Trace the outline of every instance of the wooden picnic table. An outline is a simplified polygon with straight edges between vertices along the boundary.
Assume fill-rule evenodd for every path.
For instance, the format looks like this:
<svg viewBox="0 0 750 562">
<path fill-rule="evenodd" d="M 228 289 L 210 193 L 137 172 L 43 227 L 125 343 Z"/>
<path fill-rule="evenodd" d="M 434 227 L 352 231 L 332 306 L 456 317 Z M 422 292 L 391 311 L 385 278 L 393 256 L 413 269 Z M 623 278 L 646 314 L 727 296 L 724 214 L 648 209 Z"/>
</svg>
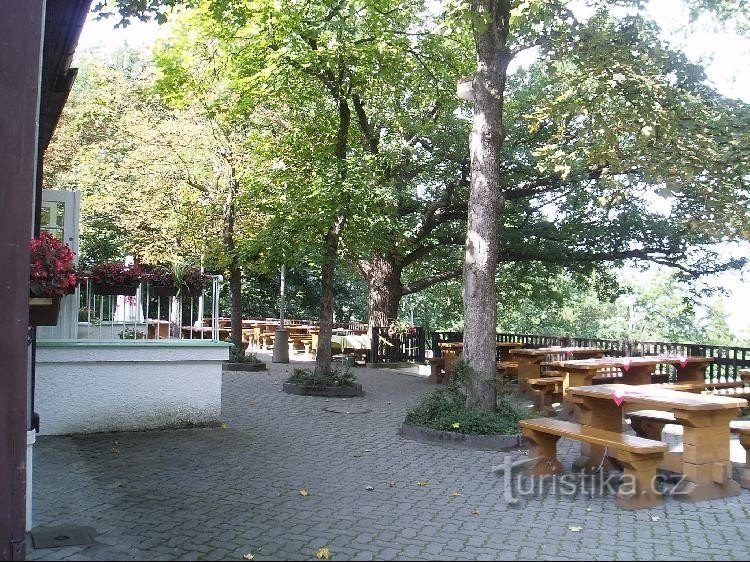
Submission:
<svg viewBox="0 0 750 562">
<path fill-rule="evenodd" d="M 569 360 L 553 362 L 552 365 L 562 372 L 565 378 L 563 386 L 564 391 L 570 386 L 581 386 L 590 385 L 597 372 L 603 369 L 616 368 L 622 372 L 622 383 L 627 384 L 651 384 L 651 377 L 656 367 L 661 364 L 669 364 L 675 366 L 677 378 L 676 382 L 705 382 L 705 368 L 715 360 L 709 357 L 686 356 L 656 355 L 654 356 L 624 357 L 604 357 L 596 359 Z"/>
<path fill-rule="evenodd" d="M 540 367 L 543 362 L 551 360 L 550 355 L 565 356 L 565 359 L 578 359 L 599 358 L 604 356 L 607 350 L 591 347 L 545 347 L 547 348 L 525 349 L 511 349 L 509 352 L 510 358 L 518 363 L 517 370 L 518 374 L 519 390 L 526 390 L 528 387 L 526 381 L 540 376 Z"/>
<path fill-rule="evenodd" d="M 732 477 L 732 464 L 730 458 L 730 423 L 748 403 L 745 399 L 722 396 L 703 395 L 666 389 L 658 385 L 603 384 L 599 385 L 575 386 L 568 388 L 570 399 L 577 404 L 580 412 L 579 420 L 583 431 L 609 430 L 623 432 L 623 405 L 645 407 L 672 412 L 677 423 L 683 425 L 683 452 L 666 452 L 662 468 L 682 473 L 686 478 L 673 492 L 676 498 L 693 501 L 726 497 L 739 494 L 740 486 Z M 593 471 L 601 465 L 604 458 L 604 449 L 595 445 L 582 446 L 582 455 L 574 465 L 588 471 Z M 622 395 L 623 401 L 618 404 L 614 399 Z"/>
<path fill-rule="evenodd" d="M 455 362 L 463 351 L 464 346 L 463 342 L 441 342 L 437 344 L 441 351 L 441 355 L 444 359 L 444 370 L 449 377 L 452 372 Z M 508 359 L 508 351 L 512 349 L 524 347 L 524 342 L 496 342 L 497 355 L 496 359 L 501 361 Z"/>
</svg>

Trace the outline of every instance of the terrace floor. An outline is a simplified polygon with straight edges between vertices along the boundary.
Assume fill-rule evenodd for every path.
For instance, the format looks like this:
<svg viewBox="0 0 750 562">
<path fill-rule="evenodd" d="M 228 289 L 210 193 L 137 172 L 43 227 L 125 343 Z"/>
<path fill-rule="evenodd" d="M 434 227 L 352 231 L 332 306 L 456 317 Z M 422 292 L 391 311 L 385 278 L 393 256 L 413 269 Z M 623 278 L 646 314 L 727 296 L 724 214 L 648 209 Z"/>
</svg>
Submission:
<svg viewBox="0 0 750 562">
<path fill-rule="evenodd" d="M 600 495 L 594 480 L 574 495 L 516 492 L 517 504 L 506 503 L 504 478 L 490 469 L 503 462 L 503 453 L 447 448 L 408 441 L 396 434 L 408 407 L 433 387 L 420 378 L 385 369 L 355 369 L 367 396 L 345 400 L 294 396 L 281 392 L 281 382 L 294 365 L 270 364 L 270 354 L 258 354 L 268 361 L 270 372 L 224 375 L 222 428 L 89 435 L 39 438 L 34 450 L 34 526 L 85 525 L 97 531 L 94 545 L 34 550 L 29 539 L 29 560 L 240 560 L 251 553 L 255 560 L 314 560 L 319 549 L 327 546 L 332 560 L 437 560 L 558 559 L 736 560 L 749 558 L 750 490 L 730 499 L 685 504 L 668 496 L 664 508 L 631 512 L 618 509 L 610 495 Z M 575 458 L 578 443 L 560 440 L 560 456 L 567 465 Z M 331 413 L 323 410 L 331 405 L 370 410 L 366 413 Z"/>
</svg>

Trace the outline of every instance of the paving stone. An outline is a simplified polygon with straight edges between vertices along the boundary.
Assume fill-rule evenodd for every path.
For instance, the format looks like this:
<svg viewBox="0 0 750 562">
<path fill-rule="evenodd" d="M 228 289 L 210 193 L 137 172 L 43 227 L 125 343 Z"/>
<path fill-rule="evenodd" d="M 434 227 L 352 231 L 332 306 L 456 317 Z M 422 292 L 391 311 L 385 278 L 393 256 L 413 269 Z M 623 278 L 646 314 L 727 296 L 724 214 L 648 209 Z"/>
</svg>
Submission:
<svg viewBox="0 0 750 562">
<path fill-rule="evenodd" d="M 407 409 L 424 393 L 436 389 L 421 379 L 384 369 L 355 369 L 367 396 L 346 401 L 281 394 L 278 384 L 295 365 L 271 364 L 269 373 L 224 373 L 222 415 L 229 429 L 216 428 L 38 438 L 34 451 L 34 525 L 89 525 L 99 533 L 93 546 L 28 551 L 28 560 L 237 560 L 249 552 L 258 560 L 314 560 L 318 548 L 329 546 L 332 560 L 496 560 L 637 559 L 659 560 L 750 559 L 750 543 L 744 540 L 750 515 L 750 491 L 724 500 L 685 505 L 667 497 L 665 507 L 649 511 L 661 519 L 652 523 L 647 513 L 618 510 L 612 497 L 562 496 L 544 492 L 522 497 L 516 507 L 505 504 L 504 480 L 491 472 L 491 466 L 502 463 L 502 453 L 453 449 L 409 441 L 396 434 Z M 578 456 L 579 444 L 561 438 L 558 454 L 566 467 Z M 335 404 L 371 410 L 355 416 L 322 411 Z M 302 487 L 310 491 L 308 498 L 298 495 Z M 121 454 L 110 454 L 115 440 Z M 584 528 L 579 534 L 568 529 L 576 525 Z M 416 486 L 418 480 L 428 480 L 428 486 Z"/>
</svg>

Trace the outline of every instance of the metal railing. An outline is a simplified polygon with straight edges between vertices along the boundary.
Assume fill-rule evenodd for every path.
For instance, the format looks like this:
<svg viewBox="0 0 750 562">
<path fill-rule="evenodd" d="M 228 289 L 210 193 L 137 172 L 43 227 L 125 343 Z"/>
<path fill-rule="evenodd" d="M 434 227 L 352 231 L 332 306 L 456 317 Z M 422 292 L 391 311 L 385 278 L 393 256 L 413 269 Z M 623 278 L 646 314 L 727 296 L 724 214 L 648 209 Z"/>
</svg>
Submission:
<svg viewBox="0 0 750 562">
<path fill-rule="evenodd" d="M 370 354 L 371 363 L 400 362 L 410 362 L 425 363 L 425 332 L 423 327 L 412 327 L 405 333 L 389 333 L 389 327 L 382 327 L 374 326 L 371 333 Z"/>
<path fill-rule="evenodd" d="M 158 296 L 154 294 L 154 288 L 147 283 L 142 283 L 133 295 L 103 295 L 95 293 L 90 279 L 86 278 L 77 290 L 79 306 L 77 322 L 77 339 L 106 340 L 116 340 L 200 339 L 216 341 L 225 340 L 229 333 L 219 326 L 219 294 L 223 280 L 221 276 L 212 276 L 212 285 L 197 297 L 182 293 L 174 296 Z"/>
<path fill-rule="evenodd" d="M 750 348 L 688 343 L 652 341 L 640 341 L 594 338 L 583 338 L 529 334 L 498 333 L 495 341 L 502 342 L 518 341 L 526 344 L 525 347 L 534 348 L 557 346 L 595 347 L 609 351 L 609 356 L 677 355 L 682 356 L 699 356 L 715 358 L 706 371 L 707 383 L 734 382 L 741 380 L 737 373 L 739 369 L 750 368 Z M 439 343 L 463 341 L 463 332 L 451 331 L 439 331 L 432 334 L 432 349 L 436 357 L 440 355 Z M 671 378 L 675 368 L 665 365 L 660 365 L 656 373 Z"/>
</svg>

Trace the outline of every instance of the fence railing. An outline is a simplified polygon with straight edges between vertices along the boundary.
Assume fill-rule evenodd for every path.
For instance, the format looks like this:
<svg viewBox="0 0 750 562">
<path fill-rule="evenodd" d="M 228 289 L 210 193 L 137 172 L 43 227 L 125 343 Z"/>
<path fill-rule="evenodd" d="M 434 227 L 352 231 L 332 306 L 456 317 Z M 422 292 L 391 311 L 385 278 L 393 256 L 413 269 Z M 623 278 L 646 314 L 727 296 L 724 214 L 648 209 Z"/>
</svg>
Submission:
<svg viewBox="0 0 750 562">
<path fill-rule="evenodd" d="M 750 348 L 688 343 L 652 341 L 638 341 L 596 338 L 583 338 L 526 334 L 499 333 L 496 337 L 497 342 L 507 342 L 516 341 L 524 343 L 529 348 L 556 346 L 596 347 L 607 350 L 611 356 L 629 356 L 662 355 L 667 354 L 685 356 L 701 356 L 715 358 L 706 371 L 707 382 L 735 381 L 740 380 L 736 373 L 740 369 L 750 368 Z M 432 349 L 436 357 L 440 355 L 439 343 L 462 341 L 463 332 L 449 331 L 440 331 L 432 334 Z M 656 371 L 660 374 L 670 375 L 673 371 L 672 367 L 663 365 Z"/>
<path fill-rule="evenodd" d="M 78 288 L 79 307 L 77 317 L 76 339 L 105 340 L 198 339 L 218 341 L 229 335 L 219 325 L 219 294 L 222 280 L 221 276 L 212 276 L 212 286 L 197 297 L 184 294 L 176 296 L 157 296 L 149 284 L 144 283 L 139 286 L 135 295 L 101 295 L 94 292 L 92 284 L 88 278 Z"/>
<path fill-rule="evenodd" d="M 389 333 L 389 327 L 374 326 L 371 332 L 370 357 L 371 363 L 402 362 L 408 362 L 425 363 L 425 330 L 421 327 L 412 327 L 405 333 Z"/>
</svg>

